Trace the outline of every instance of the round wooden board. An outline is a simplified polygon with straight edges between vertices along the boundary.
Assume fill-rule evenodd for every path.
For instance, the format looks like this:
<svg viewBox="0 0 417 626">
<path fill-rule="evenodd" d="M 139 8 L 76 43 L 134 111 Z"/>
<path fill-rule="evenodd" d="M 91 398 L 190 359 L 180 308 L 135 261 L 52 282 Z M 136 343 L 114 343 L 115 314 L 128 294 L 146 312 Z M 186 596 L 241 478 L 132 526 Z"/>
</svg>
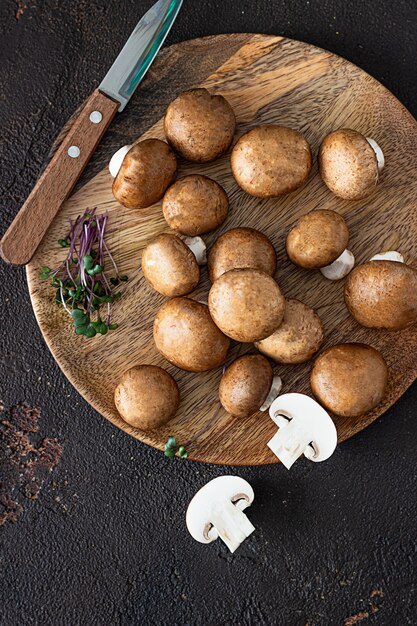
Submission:
<svg viewBox="0 0 417 626">
<path fill-rule="evenodd" d="M 158 233 L 168 230 L 159 204 L 142 211 L 127 211 L 114 200 L 106 164 L 116 148 L 141 136 L 164 138 L 162 117 L 169 100 L 186 88 L 201 85 L 228 98 L 236 113 L 238 122 L 237 137 L 256 124 L 277 123 L 298 129 L 306 135 L 316 156 L 321 139 L 334 128 L 350 127 L 376 139 L 385 152 L 386 164 L 378 190 L 366 201 L 349 202 L 338 199 L 323 185 L 315 164 L 309 181 L 302 189 L 279 199 L 259 200 L 239 190 L 231 174 L 228 155 L 211 164 L 201 165 L 180 162 L 179 175 L 201 172 L 219 181 L 230 195 L 230 215 L 220 230 L 205 237 L 209 247 L 220 233 L 241 224 L 259 229 L 272 239 L 278 254 L 277 280 L 287 296 L 299 298 L 317 310 L 326 325 L 326 346 L 345 341 L 364 341 L 381 350 L 390 368 L 390 387 L 382 405 L 370 414 L 355 419 L 335 418 L 340 442 L 365 428 L 394 403 L 417 376 L 417 333 L 415 328 L 398 333 L 376 332 L 359 327 L 349 316 L 343 301 L 343 281 L 330 283 L 318 272 L 301 270 L 290 263 L 285 255 L 285 235 L 298 216 L 318 207 L 336 210 L 346 218 L 351 234 L 350 246 L 359 264 L 383 249 L 399 249 L 410 263 L 417 255 L 417 124 L 397 99 L 369 75 L 342 58 L 308 44 L 272 36 L 237 34 L 187 41 L 163 50 L 124 114 L 117 118 L 75 192 L 64 205 L 26 271 L 34 310 L 47 344 L 66 376 L 93 407 L 118 427 L 144 442 L 160 449 L 171 434 L 187 446 L 191 460 L 242 466 L 277 462 L 266 443 L 277 430 L 267 413 L 238 422 L 219 408 L 218 391 L 221 370 L 195 374 L 182 371 L 167 363 L 157 352 L 152 339 L 153 319 L 164 298 L 150 289 L 139 269 L 142 248 Z M 37 278 L 42 265 L 58 266 L 65 253 L 56 242 L 66 232 L 68 217 L 76 218 L 87 206 L 109 211 L 111 226 L 116 229 L 109 242 L 122 273 L 130 276 L 123 298 L 114 306 L 113 319 L 121 324 L 118 330 L 92 340 L 75 336 L 66 313 L 55 305 L 51 286 Z M 123 371 L 140 362 L 164 366 L 178 380 L 182 398 L 178 415 L 165 427 L 150 434 L 133 429 L 121 420 L 113 404 L 113 391 Z M 295 367 L 275 367 L 284 380 L 284 392 L 295 391 L 311 394 L 309 382 L 311 363 Z M 205 269 L 202 280 L 192 297 L 206 300 L 209 284 Z M 233 345 L 227 362 L 254 347 Z"/>
</svg>

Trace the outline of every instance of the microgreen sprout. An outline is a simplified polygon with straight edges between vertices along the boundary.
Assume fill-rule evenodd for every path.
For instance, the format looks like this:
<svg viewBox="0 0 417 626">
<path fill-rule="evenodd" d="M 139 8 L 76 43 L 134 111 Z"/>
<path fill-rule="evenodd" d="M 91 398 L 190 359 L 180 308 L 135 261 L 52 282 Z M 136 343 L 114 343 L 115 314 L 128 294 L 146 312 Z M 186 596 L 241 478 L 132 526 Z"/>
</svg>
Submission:
<svg viewBox="0 0 417 626">
<path fill-rule="evenodd" d="M 167 457 L 172 458 L 176 456 L 176 453 L 182 459 L 186 459 L 188 455 L 186 450 L 184 446 L 178 446 L 175 437 L 170 436 L 164 446 L 164 455 Z"/>
<path fill-rule="evenodd" d="M 119 299 L 122 293 L 113 289 L 129 279 L 126 275 L 119 275 L 117 266 L 104 239 L 108 218 L 107 212 L 100 215 L 96 215 L 96 209 L 88 209 L 74 221 L 70 220 L 70 228 L 66 237 L 57 241 L 60 247 L 68 249 L 67 257 L 55 271 L 45 265 L 41 269 L 39 278 L 43 280 L 50 279 L 52 285 L 56 290 L 55 300 L 58 305 L 62 305 L 72 318 L 76 334 L 91 338 L 98 334 L 105 335 L 110 330 L 115 330 L 119 325 L 111 322 L 111 304 Z M 108 278 L 105 272 L 105 260 L 109 260 L 116 275 Z M 105 314 L 102 318 L 100 311 L 105 305 Z M 92 319 L 92 314 L 96 314 L 96 320 Z"/>
</svg>

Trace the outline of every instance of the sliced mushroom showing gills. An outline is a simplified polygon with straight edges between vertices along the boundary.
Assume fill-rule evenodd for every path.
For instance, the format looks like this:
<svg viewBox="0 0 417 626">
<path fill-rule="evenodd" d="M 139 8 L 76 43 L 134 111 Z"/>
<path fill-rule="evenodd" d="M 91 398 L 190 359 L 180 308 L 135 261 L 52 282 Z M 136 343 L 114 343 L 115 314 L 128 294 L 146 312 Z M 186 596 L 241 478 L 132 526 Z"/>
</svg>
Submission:
<svg viewBox="0 0 417 626">
<path fill-rule="evenodd" d="M 376 188 L 380 173 L 385 164 L 384 156 L 380 147 L 374 139 L 366 137 L 357 131 L 350 129 L 341 129 L 332 132 L 325 137 L 320 147 L 318 160 L 321 177 L 328 188 L 336 195 L 344 199 L 358 200 L 368 196 Z"/>
<path fill-rule="evenodd" d="M 288 393 L 280 396 L 270 405 L 269 413 L 271 418 L 280 428 L 267 445 L 288 470 L 295 462 L 303 453 L 310 461 L 320 462 L 329 458 L 333 453 L 337 444 L 337 433 L 335 425 L 326 410 L 312 398 L 306 395 L 298 393 Z"/>
<path fill-rule="evenodd" d="M 162 233 L 149 243 L 143 252 L 141 265 L 143 273 L 147 281 L 152 288 L 163 295 L 169 297 L 185 295 L 191 292 L 198 284 L 200 277 L 199 265 L 204 263 L 206 246 L 200 237 L 188 238 L 183 241 L 179 236 L 167 233 Z"/>
<path fill-rule="evenodd" d="M 191 501 L 188 507 L 186 517 L 186 525 L 193 538 L 200 543 L 208 544 L 220 537 L 233 554 L 239 546 L 255 529 L 243 511 L 252 504 L 254 497 L 253 489 L 248 482 L 237 476 L 226 475 L 214 479 L 201 488 Z"/>
<path fill-rule="evenodd" d="M 219 392 L 220 401 L 223 407 L 230 415 L 239 419 L 249 417 L 260 411 L 266 411 L 279 394 L 282 387 L 282 379 L 278 376 L 274 376 L 272 367 L 266 358 L 260 355 L 243 355 L 228 366 L 223 375 L 220 383 Z"/>
<path fill-rule="evenodd" d="M 345 277 L 353 268 L 355 261 L 353 254 L 347 248 L 349 237 L 349 232 L 346 222 L 342 216 L 334 211 L 328 210 L 314 210 L 301 217 L 288 233 L 286 241 L 286 248 L 288 256 L 293 263 L 306 269 L 319 269 L 324 276 L 330 280 L 339 280 Z"/>
</svg>

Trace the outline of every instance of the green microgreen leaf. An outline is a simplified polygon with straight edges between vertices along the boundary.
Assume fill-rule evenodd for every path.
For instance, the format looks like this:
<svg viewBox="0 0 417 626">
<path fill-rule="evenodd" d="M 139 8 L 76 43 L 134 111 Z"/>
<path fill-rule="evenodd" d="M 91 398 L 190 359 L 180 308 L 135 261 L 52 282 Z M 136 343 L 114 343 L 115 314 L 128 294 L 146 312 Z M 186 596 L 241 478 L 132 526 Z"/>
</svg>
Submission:
<svg viewBox="0 0 417 626">
<path fill-rule="evenodd" d="M 64 248 L 69 247 L 70 247 L 70 243 L 65 239 L 59 239 L 58 242 L 59 245 Z"/>
<path fill-rule="evenodd" d="M 84 267 L 85 270 L 87 271 L 92 269 L 94 265 L 94 263 L 93 259 L 91 255 L 84 255 L 82 259 Z"/>
</svg>

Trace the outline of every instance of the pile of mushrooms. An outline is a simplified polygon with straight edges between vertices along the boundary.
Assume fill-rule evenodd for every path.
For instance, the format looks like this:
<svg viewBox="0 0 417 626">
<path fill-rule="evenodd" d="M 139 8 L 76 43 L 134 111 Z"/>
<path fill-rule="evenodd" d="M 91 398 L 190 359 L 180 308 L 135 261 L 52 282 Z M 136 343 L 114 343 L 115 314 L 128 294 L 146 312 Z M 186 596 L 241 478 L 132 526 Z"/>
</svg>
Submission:
<svg viewBox="0 0 417 626">
<path fill-rule="evenodd" d="M 189 372 L 203 372 L 224 365 L 232 341 L 252 344 L 261 354 L 246 354 L 236 359 L 224 370 L 219 387 L 219 401 L 231 418 L 247 420 L 267 410 L 280 430 L 267 444 L 288 469 L 301 454 L 316 462 L 330 457 L 337 443 L 336 428 L 328 412 L 345 417 L 357 416 L 374 409 L 383 399 L 387 385 L 387 369 L 384 359 L 374 348 L 359 343 L 330 346 L 316 358 L 309 383 L 316 399 L 291 391 L 281 396 L 282 381 L 271 362 L 281 367 L 306 363 L 319 352 L 324 340 L 324 326 L 318 314 L 306 304 L 283 294 L 275 276 L 278 261 L 274 245 L 264 233 L 243 226 L 226 230 L 215 240 L 206 257 L 206 245 L 201 236 L 220 227 L 228 217 L 229 199 L 221 184 L 198 172 L 175 181 L 178 157 L 200 164 L 222 157 L 232 145 L 237 123 L 233 109 L 223 96 L 209 93 L 206 89 L 192 89 L 179 95 L 168 107 L 164 121 L 165 141 L 150 139 L 120 148 L 113 156 L 109 166 L 115 198 L 128 209 L 142 209 L 162 201 L 162 213 L 171 232 L 161 232 L 144 248 L 141 263 L 144 278 L 153 290 L 170 299 L 161 305 L 154 321 L 153 336 L 156 349 L 170 364 Z M 349 313 L 364 327 L 400 330 L 417 321 L 417 270 L 405 264 L 402 255 L 394 251 L 381 253 L 354 269 L 355 259 L 348 247 L 349 231 L 344 217 L 337 211 L 317 209 L 301 216 L 286 237 L 286 254 L 295 265 L 308 270 L 318 269 L 329 281 L 345 279 L 344 296 Z M 254 127 L 243 134 L 231 149 L 230 160 L 233 175 L 241 190 L 260 198 L 276 197 L 299 190 L 308 180 L 312 167 L 312 153 L 308 141 L 297 129 L 272 124 Z M 377 142 L 352 129 L 339 129 L 328 134 L 321 143 L 318 159 L 323 183 L 339 198 L 354 200 L 362 199 L 376 189 L 385 160 Z M 133 427 L 145 430 L 158 428 L 174 416 L 179 403 L 179 389 L 171 375 L 155 365 L 137 365 L 123 374 L 115 393 L 115 404 L 122 418 Z M 225 537 L 223 522 L 216 516 L 209 520 L 210 528 L 197 530 L 191 521 L 190 533 L 207 543 L 216 536 Z M 191 298 L 201 278 L 201 266 L 206 263 L 211 284 L 207 304 Z M 240 509 L 230 503 L 235 496 L 230 495 L 227 516 Z M 235 549 L 242 539 L 233 539 L 228 547 Z"/>
<path fill-rule="evenodd" d="M 266 444 L 288 470 L 302 454 L 314 463 L 330 458 L 337 445 L 337 431 L 331 415 L 354 419 L 377 408 L 388 390 L 388 369 L 383 356 L 371 345 L 348 343 L 330 346 L 320 353 L 324 338 L 324 326 L 318 314 L 305 303 L 284 295 L 275 277 L 278 258 L 273 244 L 263 232 L 242 226 L 226 230 L 215 240 L 206 257 L 206 245 L 201 236 L 220 227 L 228 217 L 229 199 L 221 184 L 198 172 L 175 180 L 178 157 L 196 163 L 205 163 L 224 156 L 231 147 L 230 165 L 238 187 L 257 198 L 273 198 L 294 192 L 308 182 L 312 167 L 312 152 L 306 137 L 295 129 L 273 124 L 257 126 L 242 134 L 231 149 L 236 129 L 235 113 L 226 98 L 203 89 L 192 89 L 179 95 L 168 107 L 164 120 L 165 141 L 149 139 L 121 147 L 113 156 L 109 165 L 115 199 L 129 210 L 140 210 L 162 201 L 162 213 L 171 232 L 160 232 L 143 250 L 141 264 L 143 275 L 150 287 L 168 300 L 161 304 L 153 324 L 154 347 L 170 365 L 191 372 L 203 372 L 223 366 L 218 398 L 227 415 L 243 428 L 248 419 L 265 419 L 258 413 L 267 411 L 278 430 Z M 325 278 L 335 281 L 346 278 L 343 291 L 347 309 L 360 325 L 373 329 L 402 330 L 417 322 L 417 271 L 396 251 L 381 252 L 355 268 L 355 257 L 349 249 L 348 223 L 337 210 L 316 209 L 301 216 L 287 234 L 285 249 L 292 263 L 307 270 L 319 270 Z M 376 141 L 351 128 L 331 131 L 321 142 L 318 158 L 319 172 L 326 187 L 338 197 L 348 201 L 365 198 L 377 188 L 385 162 L 382 150 Z M 191 501 L 187 513 L 187 526 L 194 539 L 206 544 L 220 537 L 232 552 L 255 530 L 243 511 L 255 498 L 250 484 L 238 477 L 221 476 L 204 486 Z M 120 416 L 129 426 L 146 431 L 160 428 L 175 416 L 180 400 L 180 391 L 173 377 L 161 367 L 141 363 L 122 374 L 113 399 Z M 282 395 L 281 369 L 310 361 L 318 353 L 310 372 L 311 397 L 292 390 Z M 211 283 L 207 304 L 191 298 L 200 281 L 201 268 L 205 263 Z M 225 365 L 231 341 L 253 344 L 258 353 L 245 354 Z"/>
</svg>

